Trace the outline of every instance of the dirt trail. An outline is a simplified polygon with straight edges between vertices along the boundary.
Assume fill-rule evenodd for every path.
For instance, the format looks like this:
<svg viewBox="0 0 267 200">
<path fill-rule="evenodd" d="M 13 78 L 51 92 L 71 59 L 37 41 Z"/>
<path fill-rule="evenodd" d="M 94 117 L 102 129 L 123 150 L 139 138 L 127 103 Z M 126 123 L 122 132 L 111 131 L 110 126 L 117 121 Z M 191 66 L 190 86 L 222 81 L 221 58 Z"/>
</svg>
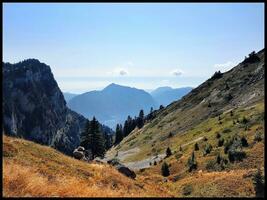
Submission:
<svg viewBox="0 0 267 200">
<path fill-rule="evenodd" d="M 181 147 L 184 147 L 190 144 L 194 143 L 203 139 L 205 137 L 202 137 L 204 136 L 200 137 L 185 144 L 181 145 Z"/>
<path fill-rule="evenodd" d="M 144 168 L 149 168 L 150 166 L 150 162 L 153 166 L 155 160 L 157 163 L 161 160 L 164 159 L 165 155 L 166 156 L 165 152 L 164 154 L 160 154 L 156 156 L 152 156 L 148 158 L 139 161 L 133 162 L 124 162 L 124 160 L 128 157 L 137 153 L 141 150 L 137 147 L 124 151 L 119 151 L 115 157 L 121 161 L 121 163 L 130 168 L 130 169 L 137 170 Z M 187 143 L 180 146 L 184 147 L 188 145 L 196 142 L 203 139 L 205 137 L 200 137 Z M 107 162 L 107 160 L 114 158 L 114 155 L 106 155 L 103 161 Z"/>
</svg>

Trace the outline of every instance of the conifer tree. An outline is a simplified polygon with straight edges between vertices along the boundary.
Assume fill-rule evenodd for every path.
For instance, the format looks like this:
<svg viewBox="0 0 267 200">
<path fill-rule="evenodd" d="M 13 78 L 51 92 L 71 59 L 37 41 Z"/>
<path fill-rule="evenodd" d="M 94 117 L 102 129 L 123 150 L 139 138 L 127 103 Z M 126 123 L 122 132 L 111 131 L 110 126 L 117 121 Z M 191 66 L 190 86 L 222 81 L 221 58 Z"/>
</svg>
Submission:
<svg viewBox="0 0 267 200">
<path fill-rule="evenodd" d="M 189 173 L 190 172 L 195 169 L 197 168 L 197 163 L 195 157 L 194 152 L 194 150 L 191 156 L 192 157 L 189 157 L 187 164 L 189 169 Z"/>
<path fill-rule="evenodd" d="M 119 125 L 118 123 L 116 127 L 115 138 L 115 144 L 121 143 L 119 142 L 122 141 L 123 137 L 123 133 L 121 127 L 120 123 Z"/>
<path fill-rule="evenodd" d="M 137 125 L 139 129 L 143 127 L 144 123 L 144 111 L 141 109 L 139 113 L 139 115 L 137 119 Z"/>
<path fill-rule="evenodd" d="M 169 167 L 167 163 L 165 161 L 162 165 L 161 169 L 162 175 L 166 177 L 170 175 Z"/>
<path fill-rule="evenodd" d="M 87 120 L 86 122 L 85 129 L 82 134 L 81 137 L 81 143 L 80 145 L 84 147 L 86 150 L 90 149 L 92 153 L 92 157 L 94 158 L 98 156 L 101 157 L 103 157 L 105 153 L 105 141 L 103 133 L 100 131 L 100 127 L 99 123 L 96 119 L 94 116 L 92 121 Z"/>
<path fill-rule="evenodd" d="M 166 150 L 166 157 L 168 157 L 172 155 L 171 149 L 168 147 Z"/>
<path fill-rule="evenodd" d="M 198 143 L 195 143 L 194 147 L 196 152 L 197 150 L 198 152 L 199 148 Z"/>
<path fill-rule="evenodd" d="M 92 132 L 89 130 L 91 129 L 90 124 L 90 122 L 87 118 L 84 130 L 81 134 L 81 140 L 80 145 L 84 147 L 84 148 L 88 150 L 89 149 L 91 149 L 92 145 Z"/>
<path fill-rule="evenodd" d="M 105 142 L 103 134 L 100 130 L 100 126 L 98 121 L 97 121 L 95 117 L 93 117 L 93 120 L 91 122 L 92 140 L 92 154 L 93 158 L 98 157 L 96 156 L 103 157 L 104 157 L 105 151 Z"/>
</svg>

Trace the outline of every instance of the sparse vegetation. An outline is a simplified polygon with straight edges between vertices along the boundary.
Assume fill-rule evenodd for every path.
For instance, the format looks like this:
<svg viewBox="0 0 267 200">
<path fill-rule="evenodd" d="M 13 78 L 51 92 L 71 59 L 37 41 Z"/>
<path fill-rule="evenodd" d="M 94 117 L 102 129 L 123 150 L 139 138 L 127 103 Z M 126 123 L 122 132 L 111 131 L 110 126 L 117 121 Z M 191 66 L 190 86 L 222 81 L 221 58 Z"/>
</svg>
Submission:
<svg viewBox="0 0 267 200">
<path fill-rule="evenodd" d="M 257 142 L 259 142 L 263 140 L 263 136 L 261 132 L 256 132 L 254 137 L 254 141 Z"/>
<path fill-rule="evenodd" d="M 203 155 L 205 156 L 210 153 L 212 149 L 212 145 L 210 144 L 206 144 L 203 151 Z"/>
</svg>

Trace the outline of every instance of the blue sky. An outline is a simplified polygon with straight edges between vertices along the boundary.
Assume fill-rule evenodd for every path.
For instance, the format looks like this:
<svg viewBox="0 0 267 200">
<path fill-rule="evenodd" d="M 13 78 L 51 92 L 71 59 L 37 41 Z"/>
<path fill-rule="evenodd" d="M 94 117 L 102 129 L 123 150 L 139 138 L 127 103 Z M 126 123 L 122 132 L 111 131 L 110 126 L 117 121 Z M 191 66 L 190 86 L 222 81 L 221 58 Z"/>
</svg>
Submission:
<svg viewBox="0 0 267 200">
<path fill-rule="evenodd" d="M 242 61 L 247 54 L 254 50 L 258 51 L 264 48 L 264 3 L 220 3 L 190 3 L 186 4 L 178 3 L 165 4 L 161 3 L 147 4 L 128 3 L 122 4 L 115 3 L 111 4 L 71 3 L 60 4 L 38 3 L 34 4 L 28 3 L 4 3 L 3 8 L 3 55 L 4 61 L 13 63 L 29 58 L 36 58 L 51 66 L 52 71 L 62 91 L 67 91 L 77 93 L 103 88 L 113 82 L 124 85 L 145 89 L 153 89 L 160 86 L 167 86 L 176 87 L 191 86 L 196 87 L 208 78 L 217 70 L 225 71 Z"/>
</svg>

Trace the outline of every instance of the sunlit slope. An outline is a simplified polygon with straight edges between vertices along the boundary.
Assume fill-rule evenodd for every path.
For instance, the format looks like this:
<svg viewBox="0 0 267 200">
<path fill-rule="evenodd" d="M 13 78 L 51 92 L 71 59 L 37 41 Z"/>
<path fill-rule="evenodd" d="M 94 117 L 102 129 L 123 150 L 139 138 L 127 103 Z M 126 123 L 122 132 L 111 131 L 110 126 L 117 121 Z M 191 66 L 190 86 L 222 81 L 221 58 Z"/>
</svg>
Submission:
<svg viewBox="0 0 267 200">
<path fill-rule="evenodd" d="M 157 185 L 149 184 L 145 185 L 139 184 L 143 177 L 138 176 L 137 180 L 133 180 L 123 175 L 112 167 L 106 164 L 88 163 L 68 157 L 49 147 L 40 145 L 32 142 L 21 139 L 9 137 L 4 135 L 3 138 L 3 195 L 6 197 L 14 197 L 31 196 L 41 197 L 54 196 L 65 197 L 69 196 L 82 197 L 91 197 L 122 196 L 163 196 L 168 195 L 168 191 L 164 191 Z"/>
<path fill-rule="evenodd" d="M 163 109 L 158 111 L 155 118 L 150 122 L 146 123 L 142 129 L 136 129 L 119 144 L 108 152 L 109 155 L 115 155 L 117 151 L 123 151 L 138 147 L 140 150 L 137 154 L 127 157 L 126 161 L 138 161 L 164 152 L 169 145 L 174 150 L 178 150 L 180 145 L 184 145 L 194 140 L 198 140 L 202 137 L 213 138 L 217 132 L 221 133 L 226 127 L 231 129 L 230 135 L 242 133 L 246 135 L 251 128 L 256 125 L 263 124 L 264 108 L 264 50 L 257 53 L 259 60 L 247 63 L 243 62 L 238 65 L 231 70 L 223 74 L 222 78 L 209 79 L 180 100 L 173 103 Z M 233 120 L 241 119 L 245 116 L 250 122 L 246 125 L 240 123 L 233 124 Z M 227 118 L 222 119 L 222 124 L 219 124 L 218 118 L 223 115 Z M 231 118 L 225 116 L 232 110 L 234 114 Z M 245 131 L 245 126 L 249 129 Z M 248 106 L 252 109 L 247 110 Z"/>
</svg>

